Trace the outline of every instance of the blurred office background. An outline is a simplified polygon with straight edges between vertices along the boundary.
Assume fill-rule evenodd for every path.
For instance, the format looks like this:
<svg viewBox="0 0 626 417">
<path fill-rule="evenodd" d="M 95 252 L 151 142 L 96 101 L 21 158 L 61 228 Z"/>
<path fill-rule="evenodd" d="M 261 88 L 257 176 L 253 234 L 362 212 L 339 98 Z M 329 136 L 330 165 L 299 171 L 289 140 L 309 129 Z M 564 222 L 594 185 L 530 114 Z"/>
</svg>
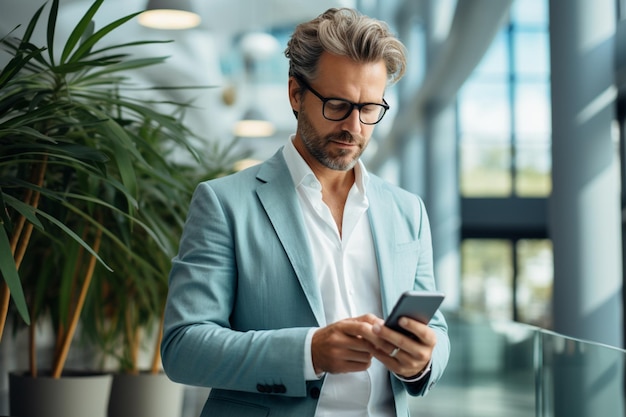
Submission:
<svg viewBox="0 0 626 417">
<path fill-rule="evenodd" d="M 489 339 L 502 355 L 511 340 L 529 344 L 528 362 L 532 364 L 536 332 L 619 349 L 623 347 L 624 158 L 626 39 L 623 28 L 624 0 L 197 0 L 190 3 L 202 19 L 194 29 L 156 29 L 143 26 L 135 20 L 111 35 L 111 42 L 134 39 L 159 39 L 175 41 L 142 49 L 150 56 L 170 55 L 166 65 L 133 76 L 140 85 L 209 85 L 214 88 L 165 92 L 173 99 L 194 102 L 185 120 L 208 144 L 236 142 L 236 148 L 247 152 L 251 164 L 271 156 L 286 140 L 296 125 L 287 100 L 287 62 L 283 52 L 295 24 L 318 15 L 329 7 L 355 7 L 363 13 L 385 20 L 408 48 L 409 66 L 406 77 L 388 90 L 386 98 L 392 107 L 376 130 L 364 159 L 369 170 L 425 198 L 433 230 L 436 275 L 440 289 L 448 294 L 444 307 L 453 319 L 452 334 L 461 335 L 454 351 L 464 351 L 466 361 L 476 357 Z M 20 23 L 25 24 L 42 2 L 38 0 L 0 0 L 0 32 L 5 33 Z M 97 26 L 146 7 L 146 0 L 107 0 L 96 17 Z M 61 0 L 59 26 L 69 30 L 91 2 L 87 0 Z M 511 395 L 503 405 L 510 415 L 536 415 L 515 412 L 515 404 L 534 413 L 540 407 L 533 388 L 531 405 Z M 234 128 L 251 112 L 265 121 L 269 131 L 238 132 Z M 536 380 L 535 365 L 530 366 L 529 380 L 518 380 L 520 391 Z M 474 385 L 461 385 L 464 402 Z M 458 411 L 445 414 L 439 410 L 427 415 L 463 415 Z M 476 415 L 506 415 L 482 409 Z M 456 327 L 457 319 L 476 328 Z M 493 323 L 509 323 L 505 331 Z M 481 333 L 485 338 L 466 338 Z M 488 396 L 486 403 L 499 403 Z"/>
</svg>

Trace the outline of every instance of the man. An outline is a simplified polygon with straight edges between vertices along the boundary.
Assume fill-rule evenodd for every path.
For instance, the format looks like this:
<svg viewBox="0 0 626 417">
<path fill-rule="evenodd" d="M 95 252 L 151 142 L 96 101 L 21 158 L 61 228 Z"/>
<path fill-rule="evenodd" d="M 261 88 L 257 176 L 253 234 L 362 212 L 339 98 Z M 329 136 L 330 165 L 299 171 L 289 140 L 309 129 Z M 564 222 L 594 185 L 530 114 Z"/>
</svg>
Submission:
<svg viewBox="0 0 626 417">
<path fill-rule="evenodd" d="M 179 249 L 171 270 L 162 351 L 164 369 L 170 378 L 181 383 L 213 388 L 201 416 L 408 416 L 408 395 L 423 395 L 438 381 L 447 363 L 449 351 L 446 322 L 438 311 L 429 325 L 405 318 L 401 325 L 416 336 L 409 338 L 382 325 L 401 292 L 412 289 L 435 290 L 429 224 L 421 199 L 368 173 L 359 158 L 369 141 L 375 124 L 381 120 L 388 107 L 383 97 L 387 85 L 398 80 L 406 70 L 404 48 L 383 23 L 348 9 L 330 9 L 319 17 L 296 28 L 285 53 L 290 61 L 288 97 L 297 120 L 297 132 L 274 156 L 262 164 L 233 175 L 199 184 L 194 194 Z"/>
</svg>

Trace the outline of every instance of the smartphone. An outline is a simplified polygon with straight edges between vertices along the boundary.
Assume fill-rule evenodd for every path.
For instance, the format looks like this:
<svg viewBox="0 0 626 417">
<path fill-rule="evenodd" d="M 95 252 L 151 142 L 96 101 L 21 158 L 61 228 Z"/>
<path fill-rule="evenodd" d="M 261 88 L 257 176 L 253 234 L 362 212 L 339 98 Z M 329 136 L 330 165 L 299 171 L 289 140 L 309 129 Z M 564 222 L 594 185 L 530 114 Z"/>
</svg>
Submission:
<svg viewBox="0 0 626 417">
<path fill-rule="evenodd" d="M 444 294 L 440 292 L 422 291 L 406 291 L 400 297 L 385 322 L 387 327 L 411 337 L 415 336 L 399 326 L 398 322 L 401 317 L 405 316 L 419 321 L 427 325 L 428 323 L 445 298 Z"/>
</svg>

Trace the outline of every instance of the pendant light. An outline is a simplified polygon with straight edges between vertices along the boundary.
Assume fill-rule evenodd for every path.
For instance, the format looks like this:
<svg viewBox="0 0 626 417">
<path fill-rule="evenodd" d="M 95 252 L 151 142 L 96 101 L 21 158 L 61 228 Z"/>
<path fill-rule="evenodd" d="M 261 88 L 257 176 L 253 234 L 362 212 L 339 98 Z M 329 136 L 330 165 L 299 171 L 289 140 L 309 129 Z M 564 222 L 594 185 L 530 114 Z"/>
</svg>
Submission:
<svg viewBox="0 0 626 417">
<path fill-rule="evenodd" d="M 275 37 L 267 33 L 254 31 L 244 35 L 240 42 L 239 46 L 244 59 L 247 82 L 247 87 L 250 93 L 250 101 L 248 106 L 241 119 L 233 126 L 233 133 L 235 137 L 255 137 L 259 138 L 273 136 L 276 130 L 275 126 L 265 115 L 259 92 L 260 83 L 258 79 L 257 68 L 258 63 L 269 58 L 279 50 L 279 44 Z"/>
<path fill-rule="evenodd" d="M 267 137 L 272 136 L 275 132 L 275 125 L 267 119 L 261 112 L 260 110 L 255 107 L 250 107 L 244 114 L 241 120 L 236 123 L 233 129 L 233 133 L 235 137 Z"/>
<path fill-rule="evenodd" d="M 201 21 L 200 16 L 193 11 L 190 0 L 149 0 L 146 10 L 138 16 L 139 23 L 144 26 L 157 29 L 165 29 L 176 30 L 193 28 L 199 25 Z"/>
</svg>

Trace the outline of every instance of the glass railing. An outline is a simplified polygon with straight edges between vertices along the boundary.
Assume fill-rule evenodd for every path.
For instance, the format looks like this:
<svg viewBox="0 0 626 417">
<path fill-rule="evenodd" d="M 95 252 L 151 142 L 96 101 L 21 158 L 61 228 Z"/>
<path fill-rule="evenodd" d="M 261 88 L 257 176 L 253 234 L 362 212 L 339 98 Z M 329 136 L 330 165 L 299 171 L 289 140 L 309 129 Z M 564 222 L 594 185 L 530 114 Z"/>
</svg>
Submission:
<svg viewBox="0 0 626 417">
<path fill-rule="evenodd" d="M 607 346 L 575 339 L 534 327 L 514 322 L 495 322 L 478 319 L 461 318 L 451 313 L 447 313 L 452 351 L 447 369 L 438 384 L 426 397 L 410 398 L 411 415 L 433 417 L 531 417 L 625 417 L 625 390 L 624 379 L 626 351 Z"/>
<path fill-rule="evenodd" d="M 540 342 L 537 392 L 538 406 L 538 416 L 544 417 L 561 416 L 616 416 L 623 417 L 625 413 L 625 394 L 624 377 L 625 351 L 602 345 L 580 341 L 545 331 L 540 331 Z"/>
</svg>

